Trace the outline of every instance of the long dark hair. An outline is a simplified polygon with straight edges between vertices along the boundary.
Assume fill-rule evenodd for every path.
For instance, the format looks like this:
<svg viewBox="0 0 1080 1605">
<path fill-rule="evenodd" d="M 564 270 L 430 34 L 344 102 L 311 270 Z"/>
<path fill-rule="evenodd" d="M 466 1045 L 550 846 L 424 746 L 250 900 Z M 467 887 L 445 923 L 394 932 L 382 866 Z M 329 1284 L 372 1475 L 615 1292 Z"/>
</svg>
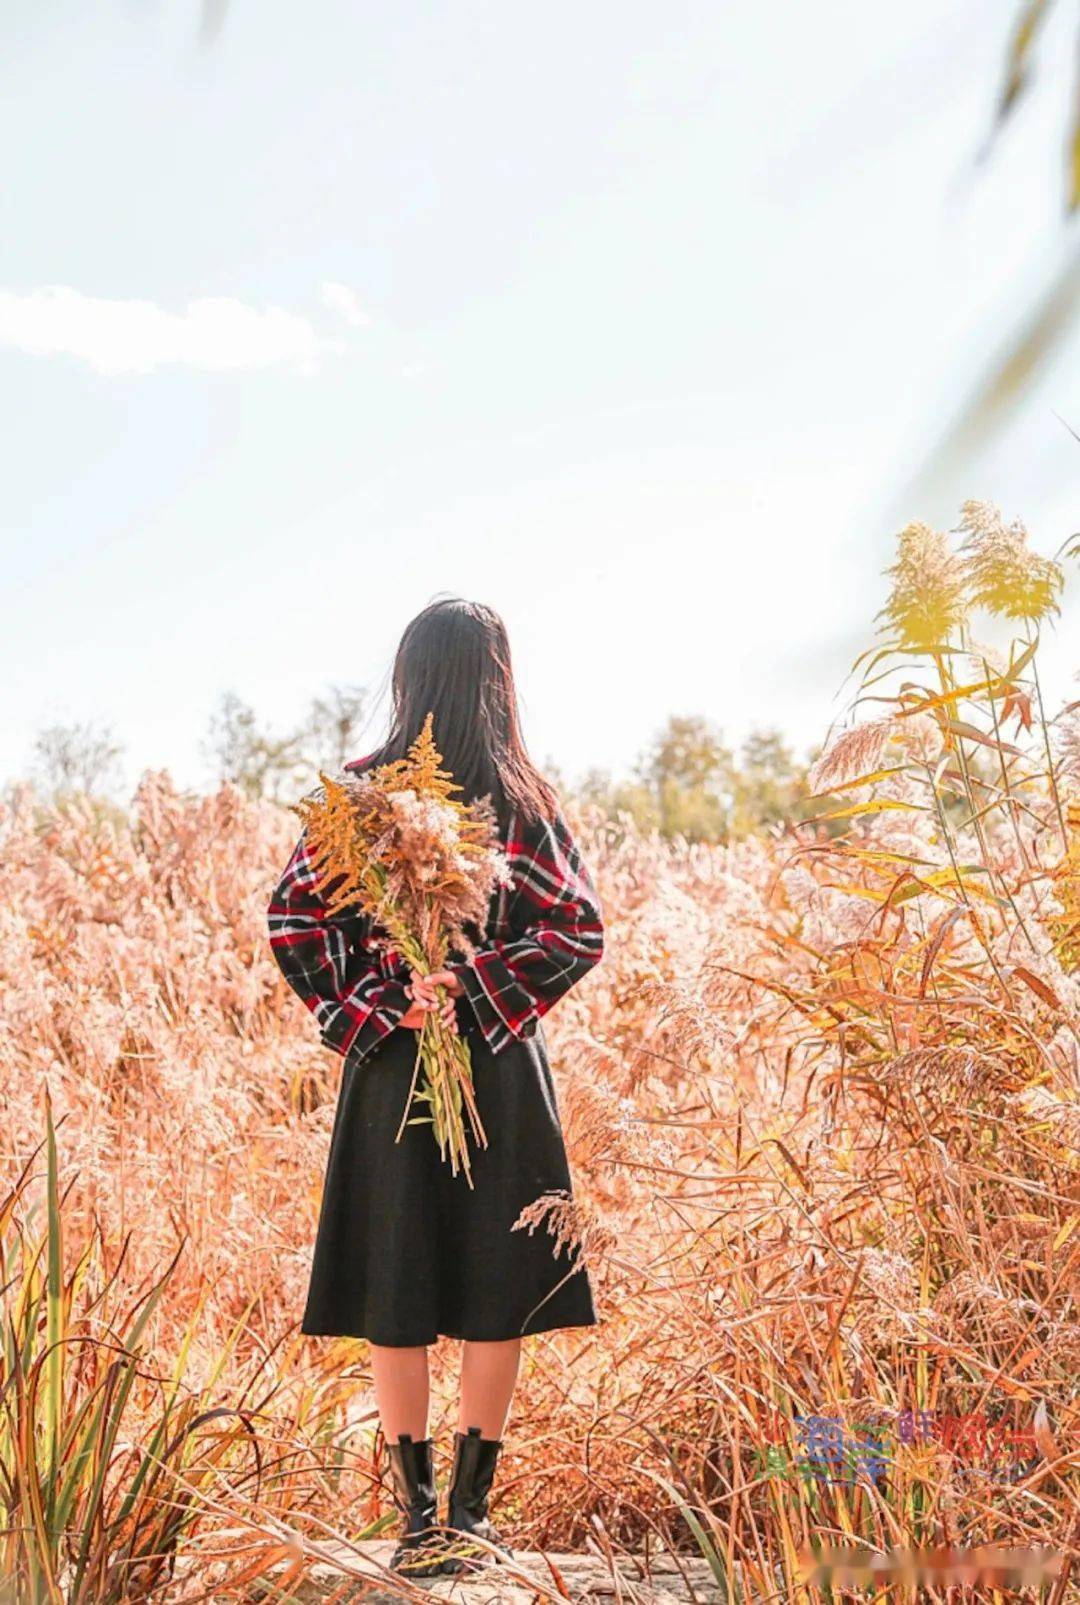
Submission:
<svg viewBox="0 0 1080 1605">
<path fill-rule="evenodd" d="M 377 751 L 346 766 L 351 769 L 363 769 L 404 757 L 431 712 L 435 741 L 445 764 L 463 790 L 463 801 L 489 796 L 503 829 L 515 812 L 532 821 L 555 816 L 557 795 L 529 758 L 522 737 L 507 631 L 501 617 L 490 607 L 456 597 L 434 601 L 407 625 L 398 648 L 392 673 L 392 707 L 390 735 Z"/>
</svg>

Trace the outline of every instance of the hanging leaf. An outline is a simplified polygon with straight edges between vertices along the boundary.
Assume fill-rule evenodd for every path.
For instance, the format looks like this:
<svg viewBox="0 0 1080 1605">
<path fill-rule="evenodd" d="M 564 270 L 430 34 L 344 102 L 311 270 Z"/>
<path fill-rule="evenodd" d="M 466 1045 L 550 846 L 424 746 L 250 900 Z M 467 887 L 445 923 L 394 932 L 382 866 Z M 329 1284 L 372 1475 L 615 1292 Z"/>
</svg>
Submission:
<svg viewBox="0 0 1080 1605">
<path fill-rule="evenodd" d="M 1040 28 L 1049 10 L 1050 0 L 1027 0 L 1016 24 L 1006 57 L 1006 74 L 997 109 L 997 119 L 1000 124 L 1006 119 L 1030 81 L 1032 52 Z"/>
</svg>

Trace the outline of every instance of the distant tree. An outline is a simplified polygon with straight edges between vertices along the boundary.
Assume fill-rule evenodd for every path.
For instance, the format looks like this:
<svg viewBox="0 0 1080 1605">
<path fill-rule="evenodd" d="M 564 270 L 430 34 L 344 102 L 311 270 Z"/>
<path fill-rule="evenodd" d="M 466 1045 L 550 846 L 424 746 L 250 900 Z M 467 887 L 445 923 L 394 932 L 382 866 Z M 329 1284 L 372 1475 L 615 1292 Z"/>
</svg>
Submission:
<svg viewBox="0 0 1080 1605">
<path fill-rule="evenodd" d="M 81 792 L 95 797 L 105 795 L 119 783 L 119 761 L 124 748 L 114 740 L 111 728 L 76 723 L 51 725 L 39 732 L 33 745 L 33 765 L 35 779 L 55 800 Z"/>
<path fill-rule="evenodd" d="M 363 687 L 331 685 L 324 695 L 315 697 L 311 704 L 305 728 L 301 736 L 301 752 L 313 769 L 339 770 L 348 759 L 357 756 L 357 740 L 367 715 L 368 695 Z"/>
<path fill-rule="evenodd" d="M 232 781 L 250 796 L 290 802 L 306 787 L 315 784 L 319 770 L 337 772 L 348 758 L 356 755 L 357 736 L 366 713 L 367 692 L 359 686 L 330 686 L 323 695 L 314 697 L 299 728 L 279 735 L 261 723 L 254 709 L 231 690 L 223 694 L 217 711 L 212 717 L 204 747 L 219 779 Z"/>
<path fill-rule="evenodd" d="M 782 736 L 774 730 L 752 732 L 743 743 L 737 759 L 724 742 L 721 733 L 710 721 L 700 716 L 671 717 L 636 766 L 634 778 L 615 781 L 606 770 L 591 770 L 574 790 L 580 801 L 597 806 L 610 816 L 629 814 L 640 828 L 702 841 L 723 842 L 813 815 L 806 783 L 808 764 L 796 760 Z"/>
<path fill-rule="evenodd" d="M 727 837 L 733 794 L 734 760 L 720 733 L 710 721 L 700 716 L 672 716 L 639 765 L 639 775 L 652 793 L 661 831 L 668 835 L 682 834 L 692 839 L 719 840 Z"/>
<path fill-rule="evenodd" d="M 780 733 L 774 730 L 751 732 L 743 744 L 734 780 L 734 793 L 730 827 L 732 835 L 741 836 L 756 830 L 799 817 L 806 812 L 803 803 L 806 793 L 807 766 L 797 762 Z"/>
<path fill-rule="evenodd" d="M 211 718 L 204 749 L 214 765 L 219 779 L 233 782 L 249 796 L 281 800 L 301 786 L 305 767 L 302 751 L 304 731 L 298 731 L 279 736 L 261 726 L 255 711 L 232 690 L 222 695 L 218 710 Z"/>
<path fill-rule="evenodd" d="M 629 814 L 640 828 L 650 830 L 660 828 L 660 818 L 655 795 L 651 786 L 644 779 L 614 780 L 608 770 L 594 769 L 588 772 L 574 791 L 580 802 L 599 807 L 609 815 Z"/>
</svg>

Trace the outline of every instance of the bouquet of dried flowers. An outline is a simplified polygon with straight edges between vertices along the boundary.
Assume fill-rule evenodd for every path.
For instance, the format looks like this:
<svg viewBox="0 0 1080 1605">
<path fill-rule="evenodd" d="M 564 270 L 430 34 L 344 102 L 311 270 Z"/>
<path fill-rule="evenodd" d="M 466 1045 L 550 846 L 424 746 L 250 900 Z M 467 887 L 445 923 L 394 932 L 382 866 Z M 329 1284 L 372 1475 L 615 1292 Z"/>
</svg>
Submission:
<svg viewBox="0 0 1080 1605">
<path fill-rule="evenodd" d="M 380 939 L 422 976 L 444 969 L 451 950 L 467 955 L 473 950 L 466 927 L 484 928 L 493 890 L 508 877 L 493 810 L 486 798 L 467 805 L 451 794 L 462 790 L 442 766 L 429 717 L 406 757 L 342 781 L 320 772 L 322 788 L 293 806 L 306 828 L 310 853 L 329 914 L 353 905 L 370 917 Z M 416 1065 L 397 1140 L 407 1124 L 430 1123 L 442 1157 L 471 1182 L 468 1136 L 483 1147 L 488 1143 L 476 1106 L 469 1045 L 433 1011 L 419 1029 Z M 426 1106 L 426 1113 L 409 1117 L 416 1103 Z"/>
</svg>

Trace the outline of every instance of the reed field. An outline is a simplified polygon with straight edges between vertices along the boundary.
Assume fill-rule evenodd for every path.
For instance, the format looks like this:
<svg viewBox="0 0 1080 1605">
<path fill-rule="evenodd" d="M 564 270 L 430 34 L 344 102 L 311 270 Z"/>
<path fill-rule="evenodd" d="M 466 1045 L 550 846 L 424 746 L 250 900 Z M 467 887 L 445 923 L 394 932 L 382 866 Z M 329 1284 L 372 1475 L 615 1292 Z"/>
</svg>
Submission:
<svg viewBox="0 0 1080 1605">
<path fill-rule="evenodd" d="M 589 804 L 573 820 L 605 904 L 606 959 L 546 1020 L 577 1198 L 540 1200 L 520 1229 L 549 1233 L 554 1253 L 588 1255 L 603 1324 L 528 1340 L 494 1514 L 517 1547 L 704 1554 L 733 1602 L 826 1598 L 801 1580 L 805 1546 L 1052 1545 L 1065 1560 L 1043 1598 L 1075 1598 L 1080 1351 L 1080 709 L 1046 707 L 1038 676 L 1040 634 L 1052 626 L 1065 574 L 989 507 L 968 503 L 959 530 L 905 529 L 850 686 L 851 714 L 829 736 L 811 777 L 812 817 L 724 846 L 667 838 Z M 252 1598 L 264 1573 L 295 1580 L 320 1541 L 379 1533 L 393 1517 L 361 1343 L 298 1337 L 340 1066 L 280 977 L 267 945 L 266 903 L 298 833 L 296 816 L 226 785 L 210 796 L 180 793 L 166 772 L 146 772 L 125 818 L 81 796 L 46 806 L 27 788 L 4 811 L 0 922 L 3 1350 L 0 1383 L 0 1570 L 5 1602 Z M 447 1456 L 456 1345 L 437 1350 L 434 1429 Z"/>
</svg>

